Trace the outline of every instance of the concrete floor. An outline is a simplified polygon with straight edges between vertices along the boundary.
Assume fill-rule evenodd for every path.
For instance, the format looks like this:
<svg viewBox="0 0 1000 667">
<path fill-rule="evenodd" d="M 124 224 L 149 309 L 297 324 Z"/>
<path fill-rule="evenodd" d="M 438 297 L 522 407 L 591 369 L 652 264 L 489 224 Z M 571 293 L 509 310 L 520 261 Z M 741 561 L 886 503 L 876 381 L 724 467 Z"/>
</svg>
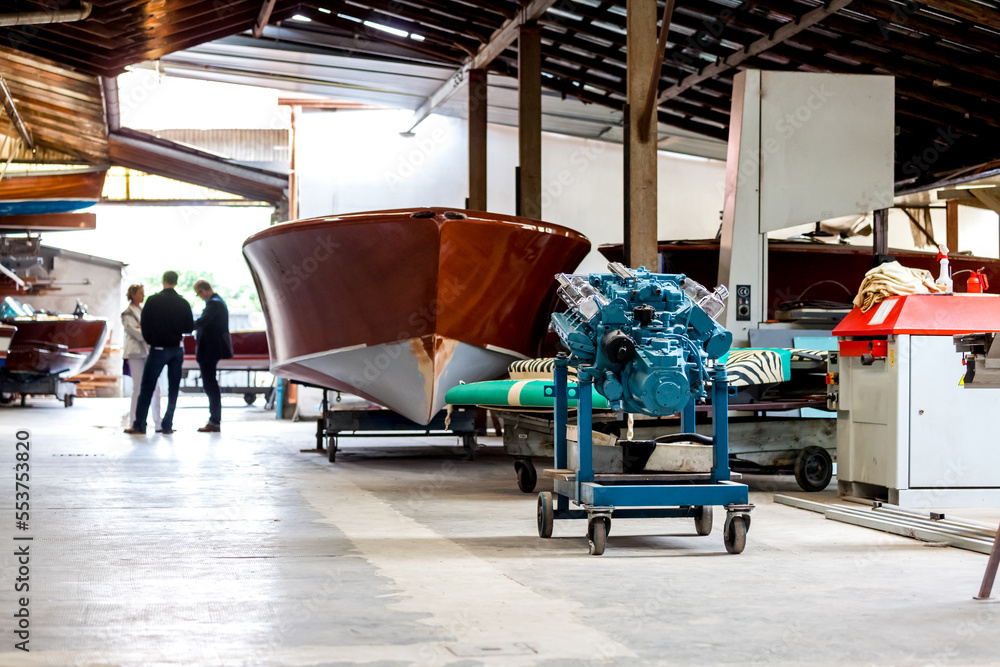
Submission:
<svg viewBox="0 0 1000 667">
<path fill-rule="evenodd" d="M 493 438 L 476 462 L 463 461 L 453 439 L 401 440 L 345 439 L 336 464 L 299 449 L 314 446 L 314 423 L 275 423 L 273 413 L 227 401 L 222 434 L 196 433 L 208 414 L 203 398 L 183 397 L 172 436 L 131 437 L 120 433 L 124 399 L 81 399 L 69 410 L 50 399 L 32 399 L 25 408 L 0 407 L 0 431 L 11 471 L 16 430 L 31 429 L 30 531 L 15 531 L 12 516 L 4 524 L 0 665 L 229 665 L 446 664 L 450 665 L 821 664 L 963 665 L 1000 663 L 1000 604 L 974 601 L 986 563 L 985 555 L 939 547 L 823 519 L 821 515 L 772 503 L 773 491 L 797 491 L 791 478 L 751 478 L 754 523 L 743 555 L 726 555 L 720 531 L 724 513 L 717 509 L 714 533 L 696 538 L 690 520 L 616 520 L 604 557 L 588 556 L 584 521 L 557 522 L 553 540 L 536 537 L 534 496 L 517 491 L 510 461 Z M 13 623 L 14 536 L 31 535 L 30 654 L 14 650 Z M 5 506 L 12 507 L 14 483 L 2 483 Z"/>
</svg>

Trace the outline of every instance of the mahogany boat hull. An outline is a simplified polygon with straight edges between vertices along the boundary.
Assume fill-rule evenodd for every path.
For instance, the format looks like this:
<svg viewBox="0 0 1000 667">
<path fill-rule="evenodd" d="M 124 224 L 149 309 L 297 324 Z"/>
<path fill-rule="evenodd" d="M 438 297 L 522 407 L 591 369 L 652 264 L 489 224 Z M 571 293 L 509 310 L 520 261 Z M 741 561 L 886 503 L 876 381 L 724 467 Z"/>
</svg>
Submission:
<svg viewBox="0 0 1000 667">
<path fill-rule="evenodd" d="M 266 330 L 251 330 L 249 331 L 236 331 L 230 332 L 234 355 L 232 359 L 221 360 L 218 365 L 219 370 L 269 371 L 270 363 Z M 183 370 L 198 370 L 199 366 L 196 359 L 196 341 L 194 336 L 184 336 L 184 355 Z"/>
<path fill-rule="evenodd" d="M 109 331 L 106 320 L 86 317 L 36 315 L 32 317 L 17 317 L 4 320 L 5 324 L 15 326 L 17 330 L 12 338 L 3 373 L 20 376 L 35 376 L 56 375 L 68 379 L 91 368 L 99 359 L 107 341 Z"/>
<path fill-rule="evenodd" d="M 426 425 L 443 406 L 446 391 L 459 383 L 491 379 L 503 373 L 510 361 L 535 355 L 555 301 L 555 273 L 573 271 L 589 250 L 589 240 L 570 229 L 521 218 L 480 212 L 421 209 L 365 213 L 284 223 L 249 237 L 243 250 L 256 284 L 267 324 L 271 369 L 278 376 L 355 394 L 389 408 L 418 423 Z"/>
<path fill-rule="evenodd" d="M 0 324 L 0 368 L 5 366 L 8 350 L 13 336 L 16 331 L 16 327 L 7 325 Z"/>
<path fill-rule="evenodd" d="M 782 304 L 803 299 L 846 303 L 854 299 L 866 272 L 872 268 L 872 253 L 870 247 L 862 246 L 772 240 L 769 244 L 768 269 L 767 317 L 774 320 L 776 311 Z M 716 285 L 718 278 L 719 242 L 710 240 L 662 241 L 658 245 L 663 271 L 669 273 L 682 273 L 705 285 Z M 948 257 L 953 272 L 985 268 L 990 283 L 996 277 L 1000 286 L 1000 259 L 952 254 Z M 887 252 L 905 267 L 929 270 L 936 277 L 940 271 L 935 252 L 926 252 L 891 249 Z M 622 261 L 623 253 L 621 244 L 600 246 L 599 251 L 611 261 Z M 964 292 L 966 273 L 955 280 L 955 292 Z"/>
<path fill-rule="evenodd" d="M 60 214 L 79 210 L 96 204 L 100 199 L 103 189 L 107 169 L 74 169 L 72 170 L 45 172 L 29 172 L 22 175 L 9 174 L 0 180 L 0 216 L 17 215 Z"/>
</svg>

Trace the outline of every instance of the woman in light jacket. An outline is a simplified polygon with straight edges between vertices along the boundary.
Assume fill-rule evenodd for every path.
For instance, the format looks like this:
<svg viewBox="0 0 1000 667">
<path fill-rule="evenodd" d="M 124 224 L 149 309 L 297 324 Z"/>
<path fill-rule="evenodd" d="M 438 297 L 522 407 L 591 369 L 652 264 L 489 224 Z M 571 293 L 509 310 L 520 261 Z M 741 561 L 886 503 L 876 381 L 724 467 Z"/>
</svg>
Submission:
<svg viewBox="0 0 1000 667">
<path fill-rule="evenodd" d="M 131 433 L 134 422 L 143 370 L 148 353 L 148 345 L 143 338 L 140 327 L 141 317 L 141 305 L 144 299 L 144 289 L 142 285 L 134 284 L 128 288 L 127 293 L 129 304 L 121 316 L 125 332 L 124 356 L 128 363 L 133 383 L 129 421 L 129 427 L 125 429 L 125 433 Z M 152 397 L 151 405 L 155 431 L 161 432 L 160 395 L 159 382 L 157 384 Z"/>
</svg>

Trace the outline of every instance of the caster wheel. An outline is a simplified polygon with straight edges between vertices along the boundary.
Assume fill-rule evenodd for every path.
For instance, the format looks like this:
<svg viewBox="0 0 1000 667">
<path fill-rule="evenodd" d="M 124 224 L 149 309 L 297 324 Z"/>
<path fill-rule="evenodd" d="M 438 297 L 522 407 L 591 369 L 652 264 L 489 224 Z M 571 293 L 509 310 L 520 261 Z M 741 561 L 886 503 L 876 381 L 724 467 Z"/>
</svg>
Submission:
<svg viewBox="0 0 1000 667">
<path fill-rule="evenodd" d="M 539 537 L 544 538 L 550 538 L 553 532 L 554 516 L 554 511 L 553 507 L 554 495 L 550 492 L 543 492 L 538 495 L 537 514 L 537 526 Z"/>
<path fill-rule="evenodd" d="M 809 446 L 799 452 L 794 465 L 794 473 L 796 481 L 803 490 L 809 492 L 821 491 L 827 487 L 831 480 L 833 472 L 833 463 L 829 452 L 824 448 L 816 446 Z"/>
<path fill-rule="evenodd" d="M 475 434 L 467 433 L 462 436 L 462 441 L 465 452 L 465 460 L 470 461 L 476 460 L 478 451 L 478 442 Z"/>
<path fill-rule="evenodd" d="M 334 463 L 336 459 L 337 445 L 337 438 L 330 436 L 327 446 L 328 456 L 328 460 L 330 463 Z"/>
<path fill-rule="evenodd" d="M 519 460 L 514 463 L 515 472 L 516 472 L 518 488 L 525 493 L 530 493 L 534 491 L 537 483 L 537 473 L 533 463 L 529 460 Z"/>
<path fill-rule="evenodd" d="M 746 545 L 747 523 L 744 519 L 748 518 L 741 515 L 737 515 L 732 517 L 727 523 L 725 530 L 724 541 L 727 552 L 731 554 L 737 554 L 742 553 Z"/>
<path fill-rule="evenodd" d="M 603 554 L 605 550 L 608 531 L 610 524 L 610 519 L 599 517 L 588 521 L 588 530 L 589 552 L 592 555 L 599 556 Z"/>
<path fill-rule="evenodd" d="M 709 506 L 699 506 L 695 508 L 695 519 L 694 519 L 696 531 L 699 536 L 706 536 L 711 533 L 713 525 L 713 507 Z"/>
<path fill-rule="evenodd" d="M 74 396 L 71 394 L 66 394 L 63 399 L 64 407 L 68 408 L 73 406 L 74 401 Z"/>
<path fill-rule="evenodd" d="M 248 392 L 243 395 L 244 400 L 247 405 L 251 405 L 255 402 L 256 398 L 256 393 Z"/>
</svg>

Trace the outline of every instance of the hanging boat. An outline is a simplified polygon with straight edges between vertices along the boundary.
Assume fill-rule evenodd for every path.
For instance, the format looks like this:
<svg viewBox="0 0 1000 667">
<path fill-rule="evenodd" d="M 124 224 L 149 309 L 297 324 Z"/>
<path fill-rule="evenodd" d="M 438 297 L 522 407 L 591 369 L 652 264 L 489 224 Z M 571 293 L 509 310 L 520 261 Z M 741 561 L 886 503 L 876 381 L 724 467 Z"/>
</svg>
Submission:
<svg viewBox="0 0 1000 667">
<path fill-rule="evenodd" d="M 420 424 L 427 424 L 444 405 L 446 391 L 459 383 L 489 380 L 503 374 L 511 361 L 536 355 L 555 301 L 555 273 L 571 272 L 589 251 L 590 243 L 583 235 L 563 227 L 522 218 L 488 213 L 430 208 L 373 212 L 311 219 L 277 225 L 247 238 L 243 251 L 254 278 L 266 320 L 272 372 L 279 376 L 355 394 L 387 407 Z"/>
<path fill-rule="evenodd" d="M 43 172 L 34 172 L 6 173 L 0 180 L 0 215 L 25 215 L 65 213 L 82 209 L 96 204 L 100 199 L 104 186 L 107 168 L 93 168 L 89 169 L 73 169 Z"/>
</svg>

